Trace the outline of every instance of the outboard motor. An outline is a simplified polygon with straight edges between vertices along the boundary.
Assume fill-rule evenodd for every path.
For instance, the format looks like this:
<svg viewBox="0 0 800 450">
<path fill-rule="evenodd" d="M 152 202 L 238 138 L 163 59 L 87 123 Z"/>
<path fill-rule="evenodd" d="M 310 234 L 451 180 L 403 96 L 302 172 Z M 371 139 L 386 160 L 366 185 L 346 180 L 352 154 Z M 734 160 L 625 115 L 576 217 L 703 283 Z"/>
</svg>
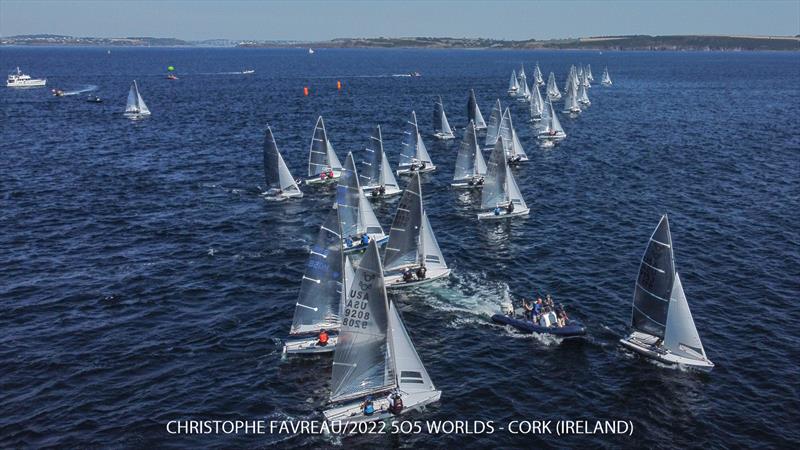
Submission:
<svg viewBox="0 0 800 450">
<path fill-rule="evenodd" d="M 502 313 L 510 317 L 514 317 L 515 313 L 515 310 L 513 305 L 509 300 L 508 302 L 504 302 L 501 306 L 502 309 Z"/>
</svg>

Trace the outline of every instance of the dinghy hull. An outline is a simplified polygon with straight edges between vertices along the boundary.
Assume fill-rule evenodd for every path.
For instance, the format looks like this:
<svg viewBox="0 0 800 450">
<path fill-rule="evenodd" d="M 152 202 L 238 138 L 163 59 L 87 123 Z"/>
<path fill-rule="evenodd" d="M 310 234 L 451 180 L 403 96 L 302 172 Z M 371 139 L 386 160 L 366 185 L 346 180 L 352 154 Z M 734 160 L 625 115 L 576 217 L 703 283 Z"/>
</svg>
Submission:
<svg viewBox="0 0 800 450">
<path fill-rule="evenodd" d="M 359 243 L 348 247 L 347 244 L 343 244 L 343 250 L 345 254 L 361 252 L 365 251 L 369 246 Z M 379 247 L 383 245 L 388 241 L 389 237 L 388 235 L 382 235 L 382 237 L 377 237 L 371 234 L 371 240 L 375 240 Z"/>
<path fill-rule="evenodd" d="M 714 367 L 714 363 L 708 360 L 693 359 L 674 354 L 658 345 L 658 337 L 635 331 L 625 338 L 620 339 L 620 343 L 626 348 L 645 357 L 656 360 L 667 365 L 680 366 L 691 369 L 706 372 L 710 372 Z"/>
<path fill-rule="evenodd" d="M 334 178 L 321 178 L 319 177 L 309 178 L 305 180 L 305 185 L 312 185 L 325 184 L 337 182 L 340 177 L 342 173 L 339 171 L 334 171 Z"/>
<path fill-rule="evenodd" d="M 427 269 L 426 276 L 423 280 L 416 279 L 406 282 L 402 280 L 402 273 L 394 273 L 390 275 L 385 275 L 385 284 L 387 290 L 391 290 L 417 286 L 429 283 L 449 276 L 451 269 L 447 268 L 448 269 Z"/>
<path fill-rule="evenodd" d="M 455 139 L 455 135 L 451 133 L 452 134 L 440 133 L 435 133 L 433 136 L 437 139 L 442 140 L 446 140 Z"/>
<path fill-rule="evenodd" d="M 429 165 L 422 169 L 412 170 L 408 168 L 402 168 L 397 170 L 396 173 L 399 176 L 403 175 L 410 176 L 414 173 L 425 173 L 432 172 L 436 170 L 436 165 Z"/>
<path fill-rule="evenodd" d="M 530 321 L 512 317 L 502 314 L 496 314 L 491 317 L 493 322 L 505 325 L 509 325 L 520 331 L 527 333 L 531 333 L 548 334 L 564 338 L 581 338 L 586 336 L 586 330 L 582 323 L 574 320 L 569 321 L 567 325 L 563 327 L 548 327 L 537 325 Z"/>
<path fill-rule="evenodd" d="M 519 216 L 527 216 L 531 210 L 528 208 L 523 209 L 515 209 L 512 213 L 508 214 L 505 210 L 501 210 L 500 214 L 496 215 L 493 211 L 483 213 L 479 213 L 477 217 L 480 220 L 495 220 L 502 219 L 511 218 Z"/>
<path fill-rule="evenodd" d="M 375 408 L 375 412 L 370 415 L 365 415 L 361 408 L 361 401 L 357 401 L 324 411 L 325 419 L 330 423 L 338 423 L 345 424 L 378 421 L 392 418 L 398 416 L 388 411 L 389 404 L 387 397 L 380 397 L 373 400 L 373 404 Z M 406 393 L 402 395 L 404 407 L 400 415 L 419 409 L 429 404 L 439 401 L 441 395 L 441 391 L 436 390 L 434 391 L 415 393 Z"/>
<path fill-rule="evenodd" d="M 386 188 L 384 193 L 381 195 L 371 195 L 372 191 L 374 191 L 378 186 L 362 186 L 362 190 L 367 194 L 366 196 L 369 200 L 373 200 L 399 195 L 404 191 L 396 187 L 392 187 Z"/>
<path fill-rule="evenodd" d="M 458 181 L 460 182 L 455 182 L 451 183 L 451 187 L 455 189 L 481 189 L 484 185 L 485 184 L 481 184 L 471 183 L 471 185 L 469 181 Z"/>
<path fill-rule="evenodd" d="M 329 336 L 328 344 L 324 346 L 317 345 L 318 339 L 316 336 L 306 338 L 287 340 L 284 345 L 283 350 L 283 354 L 311 354 L 330 353 L 334 351 L 338 337 L 339 336 L 333 335 Z"/>
</svg>

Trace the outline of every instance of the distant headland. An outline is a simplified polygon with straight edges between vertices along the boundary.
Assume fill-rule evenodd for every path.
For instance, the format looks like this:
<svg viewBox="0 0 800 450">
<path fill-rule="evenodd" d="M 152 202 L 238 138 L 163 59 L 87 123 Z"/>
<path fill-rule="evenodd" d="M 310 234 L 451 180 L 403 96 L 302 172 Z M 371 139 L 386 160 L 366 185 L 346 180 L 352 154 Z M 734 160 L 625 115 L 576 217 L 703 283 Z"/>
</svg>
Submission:
<svg viewBox="0 0 800 450">
<path fill-rule="evenodd" d="M 144 37 L 102 38 L 92 37 L 80 37 L 46 34 L 0 37 L 0 46 L 18 45 L 45 46 L 112 46 L 155 47 L 229 47 L 252 48 L 411 48 L 448 49 L 545 49 L 608 50 L 730 51 L 751 51 L 755 50 L 790 51 L 800 50 L 800 35 L 792 36 L 697 35 L 674 35 L 658 36 L 642 35 L 585 37 L 543 40 L 504 40 L 477 38 L 417 37 L 389 38 L 385 37 L 369 38 L 339 38 L 327 41 L 232 40 L 218 39 L 191 41 L 172 38 Z"/>
</svg>

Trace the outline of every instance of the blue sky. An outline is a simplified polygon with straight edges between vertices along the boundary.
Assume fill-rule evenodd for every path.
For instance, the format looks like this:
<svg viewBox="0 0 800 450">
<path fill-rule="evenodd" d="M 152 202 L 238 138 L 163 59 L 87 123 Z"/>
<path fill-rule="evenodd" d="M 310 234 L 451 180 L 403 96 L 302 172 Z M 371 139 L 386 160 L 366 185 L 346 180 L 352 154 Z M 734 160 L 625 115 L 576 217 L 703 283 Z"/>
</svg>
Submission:
<svg viewBox="0 0 800 450">
<path fill-rule="evenodd" d="M 273 40 L 325 40 L 338 37 L 417 36 L 482 37 L 509 39 L 539 39 L 618 34 L 695 34 L 800 35 L 800 0 L 728 1 L 707 0 L 639 1 L 437 1 L 280 1 L 142 0 L 138 1 L 0 0 L 0 36 L 45 33 L 105 37 L 142 36 L 173 37 L 194 40 L 215 38 Z"/>
</svg>

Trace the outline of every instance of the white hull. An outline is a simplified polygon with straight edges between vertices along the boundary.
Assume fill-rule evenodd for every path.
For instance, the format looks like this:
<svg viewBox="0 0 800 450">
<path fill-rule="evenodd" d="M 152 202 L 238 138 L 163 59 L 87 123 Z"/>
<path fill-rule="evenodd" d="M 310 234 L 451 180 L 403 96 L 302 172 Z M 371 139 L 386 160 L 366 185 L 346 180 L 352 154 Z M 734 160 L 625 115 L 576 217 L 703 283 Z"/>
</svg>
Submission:
<svg viewBox="0 0 800 450">
<path fill-rule="evenodd" d="M 334 170 L 334 178 L 325 178 L 323 179 L 318 176 L 313 178 L 309 178 L 305 180 L 305 185 L 323 184 L 335 182 L 339 178 L 341 177 L 341 171 Z"/>
<path fill-rule="evenodd" d="M 19 88 L 44 87 L 46 84 L 46 79 L 30 79 L 32 80 L 14 81 L 7 81 L 6 87 Z"/>
<path fill-rule="evenodd" d="M 455 182 L 451 183 L 451 187 L 455 189 L 480 189 L 485 185 L 483 184 L 477 184 L 473 183 L 471 184 L 467 181 L 457 181 L 459 182 Z"/>
<path fill-rule="evenodd" d="M 348 247 L 346 243 L 343 243 L 343 250 L 345 254 L 349 253 L 362 252 L 366 250 L 368 246 L 363 244 L 359 242 L 358 244 L 354 243 L 352 246 Z M 370 235 L 371 240 L 375 240 L 379 247 L 383 245 L 388 241 L 389 237 L 390 236 L 383 234 L 379 235 Z"/>
<path fill-rule="evenodd" d="M 452 133 L 448 134 L 444 133 L 436 133 L 433 135 L 436 139 L 443 140 L 447 140 L 454 139 L 455 135 Z"/>
<path fill-rule="evenodd" d="M 283 353 L 288 354 L 310 354 L 329 353 L 334 351 L 338 338 L 335 334 L 329 337 L 328 344 L 324 346 L 317 345 L 318 339 L 316 336 L 300 339 L 287 340 L 284 345 Z"/>
<path fill-rule="evenodd" d="M 291 198 L 302 198 L 304 193 L 300 192 L 284 193 L 277 194 L 268 192 L 262 193 L 265 200 L 272 201 L 285 201 Z"/>
<path fill-rule="evenodd" d="M 396 173 L 398 176 L 405 175 L 409 176 L 415 172 L 420 173 L 426 173 L 431 172 L 436 170 L 436 165 L 428 165 L 423 169 L 412 170 L 409 168 L 402 168 L 397 170 Z"/>
<path fill-rule="evenodd" d="M 545 133 L 546 134 L 540 134 L 538 135 L 538 139 L 554 140 L 561 140 L 566 138 L 566 134 L 564 133 L 558 133 L 553 135 Z"/>
<path fill-rule="evenodd" d="M 635 331 L 628 336 L 620 341 L 623 346 L 641 355 L 669 365 L 676 365 L 707 372 L 714 368 L 714 364 L 708 360 L 700 360 L 688 358 L 671 353 L 670 351 L 656 345 L 658 337 Z"/>
<path fill-rule="evenodd" d="M 127 112 L 123 114 L 126 118 L 133 119 L 138 119 L 148 117 L 152 114 L 150 113 L 132 113 L 134 112 L 128 113 Z"/>
<path fill-rule="evenodd" d="M 451 269 L 447 268 L 442 269 L 428 269 L 426 273 L 426 278 L 419 280 L 415 278 L 414 280 L 407 282 L 403 281 L 402 277 L 402 273 L 394 273 L 390 275 L 385 275 L 385 283 L 386 289 L 397 289 L 422 285 L 449 276 Z"/>
<path fill-rule="evenodd" d="M 362 191 L 363 189 L 368 200 L 375 200 L 379 199 L 393 196 L 401 194 L 403 191 L 397 187 L 392 187 L 386 188 L 384 193 L 381 195 L 372 195 L 372 191 L 376 188 L 375 186 L 367 188 L 368 187 L 362 187 Z"/>
<path fill-rule="evenodd" d="M 391 418 L 395 415 L 388 411 L 388 399 L 384 397 L 374 399 L 375 414 L 369 415 L 365 415 L 361 408 L 361 401 L 356 401 L 343 406 L 329 409 L 324 412 L 325 419 L 330 423 L 337 422 L 341 422 L 342 424 L 377 421 Z M 401 414 L 421 408 L 440 399 L 441 395 L 441 391 L 436 390 L 427 392 L 417 393 L 407 393 L 402 395 L 404 407 Z"/>
<path fill-rule="evenodd" d="M 528 208 L 521 209 L 517 208 L 511 214 L 507 213 L 505 209 L 501 209 L 500 215 L 495 215 L 493 211 L 483 213 L 479 213 L 477 217 L 480 220 L 491 220 L 511 218 L 519 216 L 527 216 L 531 210 Z"/>
</svg>

